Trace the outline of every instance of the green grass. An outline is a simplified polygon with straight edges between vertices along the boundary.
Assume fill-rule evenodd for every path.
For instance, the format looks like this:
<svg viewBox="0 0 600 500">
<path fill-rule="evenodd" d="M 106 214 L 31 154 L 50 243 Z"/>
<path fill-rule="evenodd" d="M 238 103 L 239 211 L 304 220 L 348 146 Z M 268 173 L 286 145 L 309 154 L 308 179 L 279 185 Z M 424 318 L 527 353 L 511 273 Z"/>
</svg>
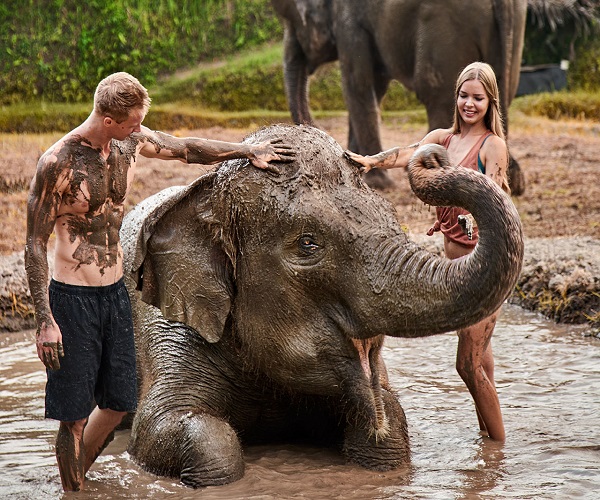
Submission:
<svg viewBox="0 0 600 500">
<path fill-rule="evenodd" d="M 563 90 L 552 93 L 543 93 L 525 96 L 515 99 L 512 106 L 527 115 L 534 116 L 545 116 L 551 119 L 557 120 L 564 119 L 587 119 L 596 121 L 600 120 L 600 91 L 591 91 L 591 92 L 580 90 L 571 92 Z"/>
<path fill-rule="evenodd" d="M 282 64 L 283 50 L 281 43 L 272 43 L 255 50 L 243 52 L 233 57 L 200 65 L 193 69 L 167 77 L 148 89 L 154 102 L 144 123 L 151 128 L 167 130 L 182 129 L 195 129 L 218 125 L 232 127 L 260 126 L 276 122 L 289 122 L 290 118 L 284 89 Z M 0 107 L 0 132 L 37 133 L 69 130 L 85 120 L 92 107 L 91 99 L 87 104 L 61 104 L 36 101 Z M 600 120 L 600 92 L 572 92 L 563 91 L 521 97 L 514 100 L 510 110 L 528 116 L 543 116 L 558 120 L 566 118 Z M 322 67 L 311 77 L 310 94 L 311 111 L 316 119 L 345 114 L 338 64 L 332 63 Z M 400 125 L 404 123 L 426 123 L 426 112 L 414 95 L 397 82 L 393 82 L 383 102 L 382 119 Z"/>
</svg>

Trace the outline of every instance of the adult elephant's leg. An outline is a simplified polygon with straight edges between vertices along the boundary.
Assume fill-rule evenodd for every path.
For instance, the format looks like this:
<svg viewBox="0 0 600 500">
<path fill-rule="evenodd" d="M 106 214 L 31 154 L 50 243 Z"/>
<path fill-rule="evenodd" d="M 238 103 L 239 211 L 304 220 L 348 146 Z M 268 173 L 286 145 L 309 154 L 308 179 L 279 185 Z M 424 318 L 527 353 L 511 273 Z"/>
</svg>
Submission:
<svg viewBox="0 0 600 500">
<path fill-rule="evenodd" d="M 338 47 L 344 97 L 349 115 L 349 129 L 348 148 L 360 154 L 366 155 L 375 154 L 381 151 L 379 97 L 373 68 L 375 57 L 371 52 L 368 34 L 359 29 L 347 29 L 340 36 Z M 364 177 L 368 184 L 377 189 L 383 189 L 391 185 L 390 179 L 386 172 L 376 169 L 373 174 Z M 386 84 L 379 88 L 388 88 Z"/>
<path fill-rule="evenodd" d="M 406 419 L 403 409 L 393 394 L 383 388 L 382 393 L 384 407 L 388 425 L 388 431 L 383 435 L 377 435 L 359 425 L 350 425 L 346 428 L 343 451 L 347 459 L 369 469 L 382 471 L 395 469 L 410 462 L 410 453 L 408 432 Z"/>
<path fill-rule="evenodd" d="M 241 446 L 235 431 L 227 422 L 214 416 L 189 409 L 173 409 L 173 405 L 165 402 L 162 391 L 150 390 L 135 417 L 129 449 L 130 454 L 146 469 L 155 474 L 181 478 L 182 483 L 194 487 L 226 484 L 240 479 L 244 473 L 244 464 Z"/>
<path fill-rule="evenodd" d="M 448 68 L 433 64 L 428 60 L 423 60 L 417 62 L 414 83 L 414 89 L 417 97 L 424 105 L 426 109 L 428 121 L 428 127 L 429 131 L 440 128 L 447 128 L 451 126 L 453 118 L 454 106 L 455 101 L 453 87 L 446 82 L 456 80 L 459 71 L 458 67 Z"/>
<path fill-rule="evenodd" d="M 393 187 L 394 183 L 385 170 L 377 169 L 373 169 L 365 174 L 365 179 L 368 185 L 377 189 L 383 189 Z M 381 110 L 381 103 L 388 89 L 391 79 L 385 71 L 375 72 L 374 84 L 375 86 L 375 93 L 377 101 L 377 108 Z"/>
<path fill-rule="evenodd" d="M 376 99 L 377 107 L 380 110 L 381 103 L 388 89 L 391 79 L 385 71 L 374 72 L 374 78 L 373 82 Z M 349 117 L 348 147 L 351 151 L 358 152 L 361 154 L 371 154 L 379 151 L 374 151 L 370 153 L 360 153 L 361 146 L 356 135 L 353 130 L 352 121 Z"/>
<path fill-rule="evenodd" d="M 511 154 L 509 157 L 509 164 L 507 173 L 509 186 L 510 186 L 512 196 L 513 195 L 518 196 L 522 195 L 525 191 L 526 185 L 526 180 L 525 175 L 521 168 L 519 163 Z"/>
</svg>

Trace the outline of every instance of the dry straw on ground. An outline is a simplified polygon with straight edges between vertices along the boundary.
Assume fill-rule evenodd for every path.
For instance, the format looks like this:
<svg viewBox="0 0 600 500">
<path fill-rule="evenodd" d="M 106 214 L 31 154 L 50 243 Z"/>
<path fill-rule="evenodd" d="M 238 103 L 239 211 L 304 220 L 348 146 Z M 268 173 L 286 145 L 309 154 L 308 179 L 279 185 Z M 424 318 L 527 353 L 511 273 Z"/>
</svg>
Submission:
<svg viewBox="0 0 600 500">
<path fill-rule="evenodd" d="M 513 199 L 522 219 L 527 244 L 524 270 L 512 300 L 561 321 L 600 323 L 600 190 L 600 126 L 592 122 L 572 121 L 556 121 L 512 115 L 509 145 L 513 156 L 518 159 L 526 175 L 527 185 L 524 195 Z M 0 291 L 0 330 L 32 325 L 30 300 L 22 289 L 21 267 L 26 227 L 25 221 L 27 190 L 40 154 L 59 138 L 60 134 L 32 135 L 2 135 L 0 139 L 0 217 L 3 222 L 0 243 L 2 285 Z M 188 183 L 211 168 L 141 158 L 139 164 L 139 170 L 129 198 L 128 208 L 150 195 L 168 186 Z M 411 192 L 405 172 L 397 170 L 390 172 L 395 184 L 394 188 L 382 194 L 396 206 L 401 223 L 415 239 L 434 246 L 439 243 L 422 238 L 424 233 L 434 220 L 434 211 L 423 205 Z M 384 147 L 412 144 L 427 132 L 424 126 L 407 125 L 396 121 L 388 121 L 381 127 Z M 250 130 L 214 128 L 192 131 L 170 131 L 176 135 L 193 135 L 229 141 L 240 141 Z M 318 124 L 345 147 L 347 124 L 344 118 L 320 120 Z M 12 321 L 12 327 L 5 326 L 9 317 L 26 318 L 26 322 Z"/>
</svg>

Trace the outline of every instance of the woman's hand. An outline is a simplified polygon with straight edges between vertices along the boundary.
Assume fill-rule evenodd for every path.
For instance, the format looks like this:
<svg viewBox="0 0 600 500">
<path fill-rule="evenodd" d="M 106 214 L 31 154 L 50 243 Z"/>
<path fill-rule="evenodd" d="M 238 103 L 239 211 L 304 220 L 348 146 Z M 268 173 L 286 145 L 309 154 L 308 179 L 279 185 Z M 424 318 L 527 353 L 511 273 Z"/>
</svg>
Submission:
<svg viewBox="0 0 600 500">
<path fill-rule="evenodd" d="M 397 147 L 392 148 L 374 155 L 368 155 L 364 156 L 347 150 L 344 153 L 344 157 L 359 167 L 363 173 L 365 173 L 375 168 L 383 169 L 400 168 L 406 168 L 410 158 L 420 143 L 417 143 L 403 148 Z"/>
<path fill-rule="evenodd" d="M 346 150 L 344 153 L 344 157 L 354 164 L 364 173 L 368 172 L 374 168 L 377 168 L 379 161 L 373 156 L 365 156 Z"/>
</svg>

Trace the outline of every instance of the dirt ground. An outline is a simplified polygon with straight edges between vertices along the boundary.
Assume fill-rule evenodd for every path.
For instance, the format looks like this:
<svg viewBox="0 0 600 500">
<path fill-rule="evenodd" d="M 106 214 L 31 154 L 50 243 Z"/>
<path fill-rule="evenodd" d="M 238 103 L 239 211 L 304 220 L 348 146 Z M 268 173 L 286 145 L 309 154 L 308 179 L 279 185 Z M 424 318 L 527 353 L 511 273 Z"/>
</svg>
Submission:
<svg viewBox="0 0 600 500">
<path fill-rule="evenodd" d="M 537 254 L 531 272 L 539 278 L 533 288 L 527 288 L 527 281 L 521 282 L 516 293 L 527 306 L 526 299 L 534 297 L 533 307 L 558 320 L 567 321 L 574 318 L 563 314 L 572 280 L 581 281 L 580 262 L 590 252 L 599 254 L 600 227 L 600 125 L 592 122 L 574 121 L 560 121 L 511 115 L 509 146 L 511 153 L 519 162 L 526 178 L 525 194 L 512 198 L 522 218 L 525 237 L 532 242 L 530 248 Z M 35 135 L 14 135 L 0 134 L 0 272 L 4 287 L 4 307 L 0 303 L 0 315 L 9 306 L 20 315 L 16 296 L 5 289 L 12 281 L 19 280 L 8 267 L 22 265 L 21 253 L 25 243 L 27 190 L 40 154 L 59 138 L 61 134 Z M 128 208 L 150 195 L 168 186 L 188 183 L 213 167 L 189 166 L 176 162 L 167 162 L 140 158 L 138 173 L 129 197 Z M 394 169 L 390 174 L 396 186 L 382 194 L 396 206 L 400 222 L 418 242 L 426 241 L 422 236 L 435 219 L 435 211 L 422 203 L 411 192 L 406 172 Z M 583 266 L 586 276 L 581 286 L 594 302 L 571 314 L 595 323 L 600 317 L 600 282 L 598 257 L 590 255 L 591 261 Z M 426 132 L 425 127 L 406 124 L 397 119 L 383 121 L 382 136 L 384 148 L 410 144 L 420 139 Z M 168 131 L 179 136 L 197 136 L 237 142 L 256 127 L 245 129 L 214 128 L 209 129 Z M 335 138 L 342 146 L 346 146 L 347 125 L 345 118 L 331 118 L 317 121 L 317 125 Z M 539 269 L 540 253 L 549 247 L 554 248 L 551 259 L 562 262 L 561 268 Z M 555 292 L 550 294 L 549 312 L 540 307 L 540 296 L 548 292 L 557 273 L 564 278 L 554 282 Z M 564 299 L 559 305 L 554 302 L 554 295 L 562 295 Z M 577 258 L 569 253 L 569 248 L 579 248 Z M 568 270 L 564 268 L 564 260 L 575 262 Z"/>
</svg>

